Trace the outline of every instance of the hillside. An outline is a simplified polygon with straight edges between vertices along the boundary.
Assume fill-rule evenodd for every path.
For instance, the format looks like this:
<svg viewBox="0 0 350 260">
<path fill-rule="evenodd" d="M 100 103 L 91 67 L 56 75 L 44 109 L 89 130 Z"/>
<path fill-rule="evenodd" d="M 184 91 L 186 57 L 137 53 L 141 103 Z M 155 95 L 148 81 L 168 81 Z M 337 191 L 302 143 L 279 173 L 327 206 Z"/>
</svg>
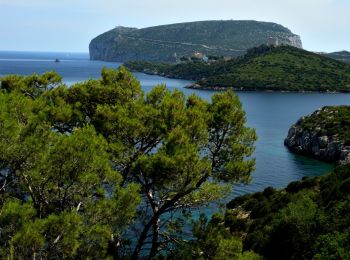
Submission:
<svg viewBox="0 0 350 260">
<path fill-rule="evenodd" d="M 246 55 L 229 61 L 221 60 L 212 63 L 202 62 L 187 62 L 176 64 L 158 64 L 134 62 L 124 64 L 130 69 L 158 75 L 195 80 L 198 82 L 190 87 L 201 89 L 219 89 L 232 88 L 236 90 L 280 91 L 335 91 L 346 92 L 350 91 L 350 65 L 307 51 L 289 46 L 280 46 L 276 47 L 263 45 L 258 47 L 248 50 Z"/>
<path fill-rule="evenodd" d="M 331 53 L 321 54 L 327 57 L 335 59 L 346 63 L 350 63 L 350 52 L 346 51 L 342 51 L 338 52 L 335 52 Z"/>
<path fill-rule="evenodd" d="M 238 56 L 244 54 L 247 49 L 264 44 L 273 43 L 286 44 L 302 48 L 300 37 L 294 34 L 288 29 L 279 24 L 266 22 L 250 21 L 230 21 L 206 21 L 182 23 L 150 27 L 141 29 L 122 27 L 117 27 L 94 38 L 89 45 L 90 57 L 93 60 L 118 61 L 122 62 L 131 60 L 160 61 L 174 62 L 183 56 L 191 56 L 194 52 L 199 52 L 205 55 L 228 56 Z"/>
<path fill-rule="evenodd" d="M 317 158 L 325 161 L 345 164 L 350 162 L 350 106 L 328 106 L 314 112 L 310 115 L 302 118 L 290 128 L 287 138 L 285 140 L 285 145 L 293 152 Z"/>
<path fill-rule="evenodd" d="M 269 187 L 260 192 L 237 197 L 228 203 L 225 214 L 214 213 L 209 221 L 204 215 L 194 223 L 193 228 L 196 237 L 187 241 L 179 248 L 180 254 L 174 254 L 175 256 L 188 255 L 192 252 L 193 259 L 246 259 L 239 257 L 205 258 L 201 255 L 212 255 L 220 249 L 219 241 L 223 238 L 227 241 L 225 245 L 226 252 L 230 252 L 230 245 L 234 244 L 245 254 L 255 252 L 255 256 L 247 259 L 285 260 L 307 259 L 322 260 L 350 259 L 350 166 L 343 166 L 337 168 L 331 173 L 321 177 L 311 178 L 305 177 L 301 180 L 290 183 L 285 189 L 279 190 Z M 243 247 L 238 243 L 234 240 L 242 240 Z"/>
<path fill-rule="evenodd" d="M 244 250 L 254 250 L 266 259 L 350 259 L 350 166 L 337 167 L 331 174 L 316 178 L 303 178 L 303 180 L 290 183 L 285 190 L 276 190 L 270 187 L 261 192 L 251 194 L 236 198 L 227 204 L 227 210 L 222 222 L 217 219 L 212 219 L 212 223 L 225 226 L 233 236 L 242 237 Z"/>
</svg>

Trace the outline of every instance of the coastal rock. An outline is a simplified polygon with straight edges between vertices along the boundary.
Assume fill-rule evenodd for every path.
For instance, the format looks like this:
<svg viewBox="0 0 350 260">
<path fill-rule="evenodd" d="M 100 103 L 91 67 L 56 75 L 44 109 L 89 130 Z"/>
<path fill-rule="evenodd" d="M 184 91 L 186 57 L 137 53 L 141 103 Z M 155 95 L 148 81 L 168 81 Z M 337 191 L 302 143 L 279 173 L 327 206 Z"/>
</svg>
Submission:
<svg viewBox="0 0 350 260">
<path fill-rule="evenodd" d="M 341 106 L 339 107 L 325 107 L 316 111 L 312 114 L 306 117 L 301 118 L 296 124 L 292 125 L 284 142 L 284 143 L 289 150 L 295 153 L 312 157 L 323 161 L 341 164 L 350 164 L 350 146 L 348 146 L 348 140 L 346 140 L 346 133 L 343 131 L 348 131 L 347 127 L 342 126 L 348 124 L 347 114 L 350 110 L 348 106 Z"/>
</svg>

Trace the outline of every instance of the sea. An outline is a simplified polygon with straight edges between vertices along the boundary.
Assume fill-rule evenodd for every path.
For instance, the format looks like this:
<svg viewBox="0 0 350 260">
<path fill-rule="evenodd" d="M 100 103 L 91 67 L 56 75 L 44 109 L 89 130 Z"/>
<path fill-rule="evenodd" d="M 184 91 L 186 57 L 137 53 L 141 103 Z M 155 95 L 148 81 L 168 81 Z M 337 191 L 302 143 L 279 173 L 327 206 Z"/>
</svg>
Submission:
<svg viewBox="0 0 350 260">
<path fill-rule="evenodd" d="M 237 184 L 232 187 L 232 197 L 263 190 L 267 187 L 282 188 L 292 182 L 300 179 L 305 176 L 311 177 L 326 174 L 333 169 L 334 165 L 291 153 L 283 144 L 289 129 L 300 117 L 307 115 L 321 107 L 329 105 L 350 105 L 350 94 L 340 93 L 335 94 L 327 93 L 301 93 L 237 92 L 246 113 L 248 126 L 256 129 L 258 139 L 255 152 L 253 156 L 256 160 L 256 169 L 252 174 L 252 181 L 248 184 Z M 99 78 L 102 67 L 113 68 L 118 68 L 122 63 L 95 61 L 90 61 L 88 53 L 55 53 L 33 52 L 18 52 L 0 51 L 0 77 L 11 74 L 29 75 L 33 73 L 43 73 L 47 71 L 55 71 L 63 77 L 63 81 L 68 85 L 93 78 Z M 196 90 L 186 89 L 185 86 L 190 85 L 191 81 L 172 79 L 139 73 L 135 73 L 144 91 L 148 93 L 156 84 L 165 84 L 170 90 L 179 89 L 188 95 L 194 92 L 199 96 L 209 101 L 216 91 Z M 61 62 L 54 62 L 58 58 Z"/>
</svg>

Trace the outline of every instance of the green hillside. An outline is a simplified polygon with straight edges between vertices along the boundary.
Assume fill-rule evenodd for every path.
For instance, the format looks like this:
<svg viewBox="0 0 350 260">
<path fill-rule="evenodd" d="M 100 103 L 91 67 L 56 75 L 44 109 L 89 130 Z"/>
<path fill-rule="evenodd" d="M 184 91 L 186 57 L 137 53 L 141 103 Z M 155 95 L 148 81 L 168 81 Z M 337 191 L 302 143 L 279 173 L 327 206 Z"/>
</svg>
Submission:
<svg viewBox="0 0 350 260">
<path fill-rule="evenodd" d="M 285 189 L 277 190 L 269 186 L 264 191 L 237 197 L 228 203 L 225 214 L 217 213 L 213 214 L 210 220 L 203 216 L 193 224 L 195 239 L 190 239 L 178 247 L 173 256 L 186 256 L 180 259 L 191 259 L 185 257 L 191 254 L 193 259 L 247 259 L 243 257 L 250 256 L 248 259 L 285 260 L 307 259 L 320 260 L 335 260 L 350 259 L 350 166 L 337 167 L 332 173 L 325 176 L 314 178 L 305 177 L 301 180 L 290 183 Z M 238 239 L 243 241 L 243 256 L 228 256 L 232 247 L 241 248 L 240 244 L 234 241 Z M 223 252 L 223 245 L 225 241 L 225 257 L 213 258 Z M 248 255 L 254 252 L 260 255 Z M 171 255 L 170 259 L 174 259 Z"/>
<path fill-rule="evenodd" d="M 214 89 L 233 88 L 236 90 L 258 90 L 281 91 L 342 91 L 346 92 L 350 91 L 350 65 L 307 51 L 289 46 L 282 46 L 276 47 L 264 45 L 248 50 L 247 54 L 243 57 L 227 61 L 221 60 L 212 63 L 202 62 L 188 62 L 176 64 L 159 64 L 132 62 L 125 65 L 131 69 L 154 74 L 178 78 L 190 79 L 198 81 L 191 87 L 202 89 Z"/>
<path fill-rule="evenodd" d="M 231 234 L 242 237 L 245 250 L 253 250 L 261 255 L 266 259 L 350 259 L 350 166 L 338 167 L 332 174 L 316 178 L 305 178 L 301 181 L 292 182 L 283 190 L 275 190 L 271 188 L 267 188 L 262 192 L 247 195 L 234 199 L 227 205 L 228 209 L 224 218 L 224 226 L 230 230 Z"/>
<path fill-rule="evenodd" d="M 139 29 L 122 27 L 118 27 L 100 35 L 92 40 L 89 47 L 91 59 L 96 60 L 119 61 L 141 60 L 150 61 L 163 61 L 172 62 L 176 61 L 183 56 L 191 56 L 194 52 L 199 52 L 206 55 L 229 56 L 238 56 L 244 54 L 247 49 L 272 42 L 275 43 L 291 45 L 301 48 L 302 44 L 299 36 L 295 35 L 288 29 L 279 24 L 266 22 L 250 21 L 230 21 L 206 21 L 182 23 L 158 26 Z"/>
</svg>

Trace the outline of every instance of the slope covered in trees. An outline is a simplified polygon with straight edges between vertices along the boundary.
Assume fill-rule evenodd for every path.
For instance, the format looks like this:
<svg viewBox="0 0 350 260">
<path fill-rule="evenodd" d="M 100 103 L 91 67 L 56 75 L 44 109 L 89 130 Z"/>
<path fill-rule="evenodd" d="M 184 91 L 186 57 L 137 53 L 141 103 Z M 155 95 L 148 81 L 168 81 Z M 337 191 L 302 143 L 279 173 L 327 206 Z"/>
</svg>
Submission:
<svg viewBox="0 0 350 260">
<path fill-rule="evenodd" d="M 212 230 L 223 230 L 222 234 L 229 232 L 231 237 L 242 238 L 244 250 L 251 250 L 262 255 L 264 259 L 350 259 L 350 165 L 339 167 L 329 174 L 322 177 L 312 178 L 305 177 L 300 181 L 292 182 L 284 190 L 276 190 L 268 187 L 264 191 L 235 198 L 227 204 L 225 216 L 215 215 L 209 223 L 201 221 L 195 225 L 195 231 L 200 226 L 202 236 Z M 198 240 L 190 242 L 198 245 Z"/>
<path fill-rule="evenodd" d="M 176 61 L 183 56 L 190 56 L 197 52 L 207 55 L 226 56 L 238 56 L 244 54 L 247 49 L 258 46 L 262 44 L 274 43 L 290 45 L 301 48 L 302 44 L 300 38 L 289 30 L 281 25 L 275 23 L 252 21 L 239 21 L 230 20 L 226 21 L 205 21 L 171 24 L 139 29 L 133 28 L 118 27 L 102 34 L 93 39 L 89 46 L 90 58 L 94 60 L 119 61 L 123 62 L 132 60 L 143 61 L 165 61 L 172 62 Z"/>
<path fill-rule="evenodd" d="M 190 79 L 198 81 L 191 87 L 202 89 L 223 89 L 232 88 L 236 90 L 285 91 L 339 91 L 350 92 L 350 65 L 310 52 L 289 46 L 281 46 L 277 47 L 262 45 L 262 46 L 250 49 L 244 57 L 237 58 L 229 61 L 221 60 L 214 62 L 187 62 L 176 64 L 137 62 L 129 62 L 125 64 L 130 69 L 144 72 L 178 78 Z"/>
<path fill-rule="evenodd" d="M 116 71 L 104 69 L 100 79 L 78 83 L 70 87 L 63 85 L 60 76 L 52 72 L 24 77 L 13 75 L 0 79 L 0 259 L 103 259 L 107 258 L 124 259 L 152 258 L 177 247 L 183 236 L 183 227 L 188 224 L 192 210 L 200 208 L 229 194 L 232 183 L 248 181 L 255 162 L 250 157 L 254 149 L 255 132 L 245 126 L 245 114 L 237 96 L 232 92 L 218 93 L 208 102 L 194 95 L 187 97 L 179 91 L 169 91 L 163 86 L 157 86 L 145 96 L 138 81 L 123 67 Z M 242 255 L 242 247 L 234 248 L 236 255 Z"/>
</svg>

